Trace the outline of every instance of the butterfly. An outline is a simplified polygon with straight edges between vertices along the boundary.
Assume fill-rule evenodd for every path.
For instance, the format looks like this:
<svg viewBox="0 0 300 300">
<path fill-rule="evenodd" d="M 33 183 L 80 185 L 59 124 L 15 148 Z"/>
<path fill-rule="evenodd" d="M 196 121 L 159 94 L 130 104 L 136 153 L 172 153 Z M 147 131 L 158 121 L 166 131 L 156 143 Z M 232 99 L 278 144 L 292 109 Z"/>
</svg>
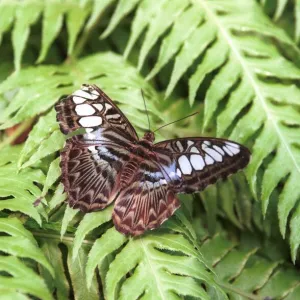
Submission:
<svg viewBox="0 0 300 300">
<path fill-rule="evenodd" d="M 118 231 L 126 235 L 138 236 L 148 230 L 158 227 L 171 216 L 181 206 L 176 194 L 181 193 L 193 193 L 204 189 L 218 180 L 236 172 L 247 165 L 250 159 L 250 153 L 247 148 L 235 142 L 223 139 L 203 137 L 180 138 L 154 143 L 155 137 L 154 133 L 149 131 L 144 134 L 143 138 L 139 139 L 135 130 L 123 113 L 105 93 L 95 85 L 83 84 L 80 90 L 59 101 L 55 106 L 57 117 L 62 133 L 68 134 L 79 129 L 84 129 L 84 133 L 68 138 L 61 154 L 62 183 L 68 196 L 68 202 L 71 207 L 78 208 L 83 212 L 91 212 L 101 210 L 115 201 L 112 217 L 115 226 Z"/>
</svg>

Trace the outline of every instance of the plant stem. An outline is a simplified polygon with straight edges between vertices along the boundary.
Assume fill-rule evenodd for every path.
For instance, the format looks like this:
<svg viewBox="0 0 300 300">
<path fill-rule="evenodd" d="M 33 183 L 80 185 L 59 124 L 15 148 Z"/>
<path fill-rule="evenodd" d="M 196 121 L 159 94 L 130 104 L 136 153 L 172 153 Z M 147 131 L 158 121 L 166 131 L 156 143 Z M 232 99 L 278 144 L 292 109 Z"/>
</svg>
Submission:
<svg viewBox="0 0 300 300">
<path fill-rule="evenodd" d="M 74 242 L 74 237 L 72 236 L 63 236 L 62 239 L 59 235 L 48 233 L 42 232 L 38 232 L 32 231 L 32 234 L 35 236 L 44 238 L 57 240 L 62 241 L 64 242 L 73 244 Z M 92 246 L 94 242 L 86 240 L 84 240 L 83 239 L 82 244 L 84 244 Z"/>
</svg>

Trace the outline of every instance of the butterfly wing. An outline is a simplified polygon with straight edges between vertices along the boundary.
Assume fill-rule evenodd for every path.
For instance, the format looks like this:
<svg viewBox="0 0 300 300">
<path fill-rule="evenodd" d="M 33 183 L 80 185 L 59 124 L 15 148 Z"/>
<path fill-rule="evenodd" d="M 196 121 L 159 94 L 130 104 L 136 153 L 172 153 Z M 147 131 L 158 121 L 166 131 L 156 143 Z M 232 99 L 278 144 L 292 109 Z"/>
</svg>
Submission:
<svg viewBox="0 0 300 300">
<path fill-rule="evenodd" d="M 94 132 L 101 128 L 102 130 L 111 128 L 115 131 L 121 132 L 134 140 L 138 138 L 135 130 L 125 116 L 105 93 L 101 89 L 94 85 L 83 84 L 81 89 L 76 91 L 71 95 L 61 100 L 56 104 L 55 108 L 57 112 L 57 119 L 59 123 L 61 131 L 66 134 L 81 128 L 85 128 L 88 133 Z M 85 139 L 91 139 L 91 136 L 86 135 Z"/>
<path fill-rule="evenodd" d="M 176 193 L 191 193 L 205 189 L 209 185 L 214 183 L 219 179 L 223 179 L 243 168 L 247 165 L 250 159 L 250 153 L 247 148 L 237 143 L 223 139 L 211 138 L 184 138 L 160 142 L 154 145 L 156 155 L 168 182 L 173 188 Z"/>
<path fill-rule="evenodd" d="M 121 191 L 116 200 L 113 215 L 113 221 L 118 231 L 124 234 L 129 234 L 135 236 L 142 234 L 146 230 L 153 229 L 158 227 L 173 214 L 180 205 L 179 201 L 165 179 L 164 175 L 157 164 L 152 161 L 146 159 L 138 165 L 139 167 L 134 179 L 128 187 Z"/>
<path fill-rule="evenodd" d="M 68 195 L 68 202 L 71 207 L 78 208 L 83 212 L 96 211 L 104 208 L 113 201 L 118 191 L 115 184 L 115 178 L 122 166 L 121 159 L 127 153 L 122 153 L 113 145 L 98 144 L 97 146 L 87 146 L 76 136 L 67 140 L 65 147 L 61 154 L 62 183 Z"/>
<path fill-rule="evenodd" d="M 62 133 L 67 134 L 82 127 L 86 130 L 86 134 L 74 136 L 67 140 L 65 147 L 61 154 L 62 181 L 68 196 L 68 202 L 71 207 L 78 208 L 85 212 L 99 210 L 105 208 L 109 203 L 113 201 L 118 191 L 117 186 L 114 182 L 117 175 L 121 169 L 124 161 L 129 160 L 129 154 L 128 150 L 131 143 L 137 139 L 136 132 L 123 114 L 114 104 L 98 87 L 89 85 L 83 85 L 81 89 L 61 101 L 56 105 L 57 117 Z"/>
</svg>

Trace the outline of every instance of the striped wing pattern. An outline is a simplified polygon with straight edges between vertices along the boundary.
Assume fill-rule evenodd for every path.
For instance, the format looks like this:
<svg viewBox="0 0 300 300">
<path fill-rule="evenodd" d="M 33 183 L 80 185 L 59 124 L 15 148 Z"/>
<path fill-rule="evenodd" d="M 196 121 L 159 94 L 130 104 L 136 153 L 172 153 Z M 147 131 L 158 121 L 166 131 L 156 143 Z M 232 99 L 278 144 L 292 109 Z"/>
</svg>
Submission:
<svg viewBox="0 0 300 300">
<path fill-rule="evenodd" d="M 147 230 L 157 228 L 174 213 L 180 205 L 176 193 L 191 193 L 202 190 L 207 186 L 215 182 L 220 178 L 224 178 L 244 167 L 248 164 L 250 157 L 248 149 L 241 145 L 227 140 L 212 138 L 188 138 L 171 140 L 153 144 L 154 136 L 153 132 L 147 132 L 142 139 L 138 139 L 136 132 L 127 119 L 108 96 L 95 85 L 83 85 L 81 89 L 56 104 L 57 117 L 61 131 L 65 134 L 81 129 L 86 132 L 67 139 L 65 147 L 61 154 L 62 181 L 68 196 L 68 202 L 71 207 L 78 208 L 85 213 L 103 209 L 114 201 L 113 221 L 117 230 L 124 234 L 139 235 Z"/>
<path fill-rule="evenodd" d="M 158 227 L 174 213 L 176 209 L 180 207 L 180 203 L 171 187 L 166 180 L 165 177 L 158 164 L 152 160 L 146 160 L 136 155 L 133 161 L 140 162 L 131 165 L 135 175 L 129 186 L 124 186 L 116 200 L 113 215 L 113 219 L 116 229 L 125 234 L 138 235 L 142 234 L 146 230 L 150 230 Z"/>
<path fill-rule="evenodd" d="M 103 209 L 114 200 L 118 192 L 115 182 L 115 178 L 122 167 L 122 157 L 128 158 L 128 153 L 118 151 L 118 146 L 111 144 L 99 143 L 95 145 L 87 145 L 84 140 L 79 138 L 81 136 L 74 136 L 67 140 L 65 147 L 61 154 L 62 182 L 68 194 L 68 200 L 70 207 L 77 208 L 84 212 L 89 212 Z"/>
</svg>

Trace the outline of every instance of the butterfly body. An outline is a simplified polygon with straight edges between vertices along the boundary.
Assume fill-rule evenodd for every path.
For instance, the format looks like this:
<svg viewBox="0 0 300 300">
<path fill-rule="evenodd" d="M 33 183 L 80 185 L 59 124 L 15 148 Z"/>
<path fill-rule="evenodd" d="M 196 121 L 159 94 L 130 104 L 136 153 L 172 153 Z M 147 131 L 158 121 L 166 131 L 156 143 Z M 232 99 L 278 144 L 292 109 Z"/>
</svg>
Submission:
<svg viewBox="0 0 300 300">
<path fill-rule="evenodd" d="M 62 132 L 66 134 L 81 128 L 85 129 L 85 134 L 74 136 L 68 139 L 65 147 L 61 154 L 62 182 L 68 195 L 68 202 L 71 207 L 78 208 L 84 212 L 90 212 L 103 209 L 114 201 L 113 220 L 117 230 L 125 234 L 138 235 L 147 230 L 156 228 L 172 215 L 181 204 L 175 195 L 179 193 L 192 193 L 202 190 L 207 186 L 215 182 L 220 178 L 224 178 L 249 164 L 250 154 L 247 148 L 234 142 L 222 139 L 198 137 L 183 138 L 154 143 L 155 137 L 153 132 L 146 132 L 140 140 L 131 124 L 108 96 L 104 92 L 94 85 L 83 85 L 81 89 L 61 101 L 56 105 L 57 117 Z"/>
</svg>

